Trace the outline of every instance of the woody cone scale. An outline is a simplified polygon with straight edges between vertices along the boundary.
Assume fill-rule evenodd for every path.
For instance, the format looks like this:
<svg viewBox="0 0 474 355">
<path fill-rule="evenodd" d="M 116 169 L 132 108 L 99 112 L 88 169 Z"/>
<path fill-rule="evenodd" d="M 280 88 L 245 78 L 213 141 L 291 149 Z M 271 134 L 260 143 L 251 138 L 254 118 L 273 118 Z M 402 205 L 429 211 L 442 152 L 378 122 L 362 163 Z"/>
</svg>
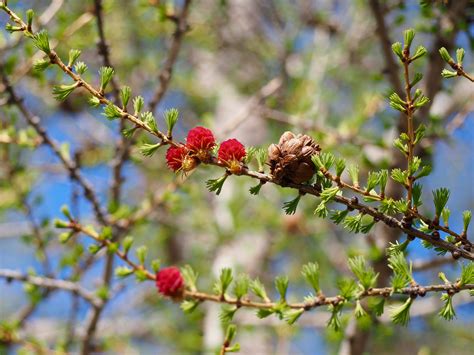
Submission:
<svg viewBox="0 0 474 355">
<path fill-rule="evenodd" d="M 270 166 L 270 171 L 277 183 L 286 183 L 290 182 L 300 184 L 309 180 L 316 173 L 316 168 L 311 158 L 314 155 L 319 153 L 321 149 L 317 143 L 309 136 L 301 134 L 296 135 L 288 131 L 281 136 L 278 144 L 271 144 L 268 149 L 268 162 Z"/>
</svg>

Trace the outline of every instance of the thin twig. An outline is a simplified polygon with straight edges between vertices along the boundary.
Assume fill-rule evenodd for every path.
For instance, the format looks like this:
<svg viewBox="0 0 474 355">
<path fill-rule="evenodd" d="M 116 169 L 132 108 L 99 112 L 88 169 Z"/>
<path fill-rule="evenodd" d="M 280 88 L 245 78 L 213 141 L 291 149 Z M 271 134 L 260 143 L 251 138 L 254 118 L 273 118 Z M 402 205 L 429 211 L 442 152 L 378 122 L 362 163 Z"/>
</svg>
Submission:
<svg viewBox="0 0 474 355">
<path fill-rule="evenodd" d="M 37 286 L 48 289 L 59 289 L 67 291 L 72 292 L 80 296 L 85 300 L 95 306 L 101 305 L 103 301 L 101 299 L 94 295 L 94 293 L 83 288 L 77 283 L 69 281 L 41 276 L 36 276 L 25 274 L 21 272 L 13 270 L 7 269 L 0 269 L 0 278 L 6 279 L 8 281 L 16 280 L 32 284 Z"/>
<path fill-rule="evenodd" d="M 414 141 L 415 140 L 414 133 L 413 115 L 414 111 L 412 98 L 411 93 L 411 87 L 409 75 L 410 55 L 409 48 L 403 49 L 403 59 L 404 57 L 403 66 L 404 70 L 405 90 L 406 107 L 407 129 L 408 140 L 407 144 L 408 148 L 407 163 L 407 171 L 410 172 L 412 166 L 414 158 L 414 150 L 415 146 Z M 407 190 L 408 212 L 412 212 L 412 207 L 413 202 L 412 198 L 413 184 L 415 179 L 413 175 L 410 173 L 407 179 Z M 416 211 L 416 206 L 413 210 Z"/>
<path fill-rule="evenodd" d="M 185 0 L 180 13 L 174 19 L 176 27 L 172 37 L 171 44 L 167 54 L 167 57 L 158 78 L 160 84 L 157 88 L 152 98 L 149 103 L 148 109 L 152 113 L 161 101 L 167 90 L 172 77 L 173 69 L 179 53 L 184 35 L 188 29 L 187 18 L 189 13 L 189 9 L 191 4 L 191 0 Z"/>
<path fill-rule="evenodd" d="M 391 47 L 392 42 L 389 37 L 389 31 L 385 22 L 385 19 L 381 4 L 380 4 L 379 0 L 370 0 L 369 2 L 370 8 L 375 18 L 376 22 L 376 33 L 381 43 L 382 51 L 384 58 L 386 66 L 384 69 L 387 70 L 387 74 L 392 85 L 397 93 L 401 95 L 403 91 L 402 85 L 398 73 L 398 66 L 394 58 Z"/>
</svg>

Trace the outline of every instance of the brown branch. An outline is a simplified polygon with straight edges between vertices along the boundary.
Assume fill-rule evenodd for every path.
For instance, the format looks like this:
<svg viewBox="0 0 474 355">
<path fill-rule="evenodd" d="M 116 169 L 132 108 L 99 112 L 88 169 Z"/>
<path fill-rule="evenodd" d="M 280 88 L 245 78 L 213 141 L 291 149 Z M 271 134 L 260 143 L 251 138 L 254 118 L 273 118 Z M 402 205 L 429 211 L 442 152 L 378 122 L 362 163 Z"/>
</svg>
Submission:
<svg viewBox="0 0 474 355">
<path fill-rule="evenodd" d="M 474 284 L 467 284 L 462 286 L 453 283 L 449 284 L 445 284 L 422 286 L 411 286 L 396 290 L 391 287 L 373 288 L 362 293 L 359 297 L 359 299 L 378 296 L 387 297 L 394 294 L 399 295 L 423 295 L 430 292 L 458 292 L 462 290 L 474 290 Z M 211 294 L 195 291 L 185 290 L 183 297 L 186 299 L 190 299 L 202 301 L 207 301 L 217 303 L 223 303 L 240 307 L 254 308 L 259 309 L 271 309 L 277 306 L 279 303 L 271 302 L 258 302 L 245 299 L 239 299 L 221 295 Z M 303 309 L 306 311 L 319 307 L 327 305 L 336 305 L 345 300 L 344 297 L 338 295 L 332 297 L 318 296 L 309 301 L 294 303 L 289 303 L 288 307 L 292 309 Z"/>
<path fill-rule="evenodd" d="M 104 29 L 103 13 L 103 9 L 102 0 L 94 0 L 94 14 L 96 18 L 97 22 L 97 29 L 99 36 L 99 40 L 97 44 L 98 52 L 102 59 L 104 66 L 113 68 L 110 58 L 109 46 L 106 40 Z M 112 93 L 115 100 L 115 104 L 119 105 L 120 101 L 119 94 L 119 86 L 115 77 L 113 76 L 110 83 L 112 88 Z"/>
<path fill-rule="evenodd" d="M 400 295 L 419 296 L 423 296 L 427 293 L 432 292 L 450 292 L 455 293 L 465 290 L 474 290 L 474 284 L 467 284 L 461 285 L 457 282 L 434 285 L 421 286 L 416 284 L 399 289 L 395 289 L 391 287 L 370 288 L 361 292 L 358 296 L 359 300 L 369 297 L 379 296 L 388 297 L 394 294 Z M 226 295 L 210 294 L 194 290 L 187 289 L 183 291 L 182 298 L 186 299 L 190 299 L 203 302 L 208 301 L 218 303 L 223 303 L 240 307 L 263 309 L 271 309 L 275 307 L 279 304 L 268 299 L 265 302 L 253 301 L 246 298 L 239 299 L 230 297 Z M 302 309 L 306 311 L 325 305 L 336 305 L 345 301 L 345 298 L 339 295 L 330 297 L 326 297 L 321 292 L 319 295 L 308 301 L 296 303 L 288 303 L 287 306 L 293 309 Z M 64 228 L 69 228 L 74 231 L 82 233 L 90 237 L 104 248 L 110 247 L 112 243 L 110 240 L 102 238 L 95 230 L 89 227 L 85 227 L 76 221 L 72 221 Z M 141 265 L 130 260 L 124 251 L 115 248 L 114 254 L 131 267 L 134 272 L 141 271 L 149 281 L 156 281 L 156 276 Z M 77 284 L 62 280 L 56 285 L 64 285 L 60 288 L 67 289 L 72 291 L 76 290 Z M 11 273 L 5 272 L 3 277 L 7 278 Z M 3 275 L 0 269 L 0 277 Z M 47 287 L 48 283 L 42 283 Z M 59 280 L 51 279 L 55 281 Z"/>
<path fill-rule="evenodd" d="M 409 75 L 410 56 L 409 47 L 403 50 L 403 59 L 404 57 L 403 66 L 404 70 L 405 90 L 406 107 L 407 129 L 408 140 L 407 171 L 409 172 L 414 159 L 414 150 L 415 146 L 414 141 L 414 130 L 413 115 L 414 111 L 412 98 L 411 95 L 411 87 Z M 409 173 L 407 184 L 407 193 L 408 209 L 408 213 L 412 212 L 412 204 L 413 204 L 412 198 L 413 184 L 415 179 L 413 175 Z M 416 206 L 413 210 L 416 211 Z"/>
<path fill-rule="evenodd" d="M 121 337 L 126 336 L 135 339 L 153 339 L 153 330 L 162 319 L 159 315 L 154 314 L 150 314 L 145 318 L 139 318 L 131 316 L 119 316 L 115 315 L 110 319 L 104 319 L 99 327 L 99 331 L 104 337 L 117 336 Z M 262 319 L 255 317 L 255 312 L 251 309 L 242 309 L 234 315 L 233 322 L 238 325 L 256 327 L 270 327 L 281 328 L 282 322 L 276 317 L 268 317 Z M 63 323 L 55 319 L 40 318 L 31 321 L 28 331 L 34 335 L 38 329 L 50 329 L 51 331 L 43 335 L 42 339 L 51 343 L 57 340 L 56 336 L 63 328 Z M 433 315 L 439 311 L 441 303 L 439 298 L 434 293 L 432 297 L 417 300 L 410 309 L 410 315 L 412 318 L 417 317 L 424 317 Z M 298 327 L 303 328 L 311 328 L 326 329 L 330 314 L 322 310 L 316 310 L 303 314 L 298 320 Z M 452 301 L 455 308 L 460 306 L 472 304 L 474 301 L 474 297 L 469 296 L 469 293 L 461 293 L 455 296 Z M 392 322 L 388 314 L 385 314 L 376 320 L 381 323 L 388 324 Z M 78 334 L 82 335 L 82 329 L 78 329 Z"/>
<path fill-rule="evenodd" d="M 392 43 L 389 37 L 389 29 L 388 29 L 385 21 L 384 12 L 380 3 L 379 0 L 370 0 L 369 3 L 370 8 L 375 18 L 376 22 L 376 35 L 378 36 L 381 43 L 382 50 L 386 65 L 385 69 L 392 85 L 397 93 L 401 95 L 403 91 L 402 85 L 398 73 L 398 66 L 393 55 L 391 47 Z"/>
<path fill-rule="evenodd" d="M 103 301 L 101 299 L 94 295 L 94 293 L 83 288 L 77 283 L 69 281 L 41 276 L 35 276 L 22 273 L 18 271 L 7 269 L 0 269 L 0 278 L 6 279 L 8 283 L 9 281 L 15 280 L 32 284 L 42 288 L 51 289 L 58 289 L 68 291 L 78 295 L 88 302 L 95 306 L 101 305 Z"/>
<path fill-rule="evenodd" d="M 174 66 L 178 57 L 184 35 L 188 30 L 187 18 L 189 13 L 189 9 L 191 4 L 191 0 L 185 0 L 180 13 L 174 19 L 176 26 L 175 30 L 173 34 L 170 47 L 168 51 L 167 57 L 158 78 L 160 84 L 157 88 L 152 98 L 149 103 L 148 109 L 152 113 L 161 101 L 167 90 L 171 80 Z"/>
</svg>

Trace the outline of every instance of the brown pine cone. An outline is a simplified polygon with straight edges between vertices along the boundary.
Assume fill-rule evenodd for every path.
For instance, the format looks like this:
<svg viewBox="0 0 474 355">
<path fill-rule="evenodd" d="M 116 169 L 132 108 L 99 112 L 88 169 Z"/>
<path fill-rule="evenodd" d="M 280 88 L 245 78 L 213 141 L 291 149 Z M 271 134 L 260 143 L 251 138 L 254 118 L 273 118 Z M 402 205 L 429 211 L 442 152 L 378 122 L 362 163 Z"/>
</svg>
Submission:
<svg viewBox="0 0 474 355">
<path fill-rule="evenodd" d="M 321 149 L 317 143 L 309 136 L 300 134 L 296 135 L 291 132 L 287 131 L 280 138 L 278 145 L 272 143 L 268 149 L 268 159 L 271 173 L 277 183 L 291 182 L 300 184 L 309 180 L 316 173 L 316 168 L 311 159 L 311 155 L 318 154 Z"/>
</svg>

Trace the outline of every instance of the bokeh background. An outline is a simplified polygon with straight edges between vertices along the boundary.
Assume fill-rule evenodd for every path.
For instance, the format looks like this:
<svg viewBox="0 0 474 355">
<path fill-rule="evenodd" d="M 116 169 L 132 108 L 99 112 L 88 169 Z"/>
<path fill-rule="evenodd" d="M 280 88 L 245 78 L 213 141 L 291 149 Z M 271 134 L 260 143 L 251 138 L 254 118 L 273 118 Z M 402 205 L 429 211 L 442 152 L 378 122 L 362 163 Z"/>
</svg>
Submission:
<svg viewBox="0 0 474 355">
<path fill-rule="evenodd" d="M 465 70 L 473 73 L 473 6 L 466 1 L 300 1 L 205 0 L 192 2 L 188 22 L 190 29 L 184 36 L 168 91 L 154 111 L 160 127 L 164 128 L 163 111 L 175 106 L 181 113 L 175 136 L 182 139 L 197 124 L 211 128 L 219 140 L 236 137 L 247 146 L 266 147 L 287 130 L 309 134 L 326 150 L 360 165 L 362 182 L 368 171 L 396 166 L 401 158 L 392 146 L 401 116 L 388 106 L 386 95 L 394 91 L 389 72 L 402 73 L 385 58 L 377 16 L 381 16 L 386 26 L 385 35 L 393 42 L 402 40 L 402 30 L 411 27 L 417 30 L 416 44 L 423 44 L 431 53 L 416 63 L 417 69 L 427 75 L 421 84 L 432 100 L 428 108 L 415 118 L 429 127 L 429 137 L 424 142 L 424 159 L 431 162 L 434 172 L 424 180 L 424 213 L 432 216 L 431 190 L 438 187 L 450 187 L 451 228 L 462 229 L 461 211 L 474 208 L 474 88 L 465 78 L 441 79 L 437 52 L 440 43 L 452 50 L 462 45 L 466 50 Z M 309 291 L 300 274 L 302 264 L 316 260 L 322 269 L 324 293 L 337 294 L 335 279 L 348 274 L 347 257 L 360 252 L 375 260 L 381 255 L 374 241 L 382 231 L 376 229 L 370 236 L 352 234 L 312 213 L 318 202 L 304 197 L 295 216 L 286 216 L 280 207 L 295 196 L 292 191 L 265 185 L 257 197 L 247 191 L 255 182 L 241 176 L 228 179 L 219 197 L 205 188 L 205 180 L 221 176 L 214 166 L 197 169 L 129 232 L 165 265 L 191 265 L 200 274 L 199 287 L 209 290 L 223 266 L 260 278 L 271 291 L 274 277 L 285 273 L 290 279 L 290 300 L 301 300 Z M 82 196 L 80 187 L 72 181 L 48 146 L 0 145 L 0 268 L 31 271 L 41 275 L 52 271 L 57 277 L 69 278 L 88 254 L 89 239 L 81 237 L 62 245 L 56 240 L 59 233 L 51 224 L 63 204 L 70 204 L 72 213 L 86 223 L 96 224 L 89 202 Z M 120 138 L 118 123 L 105 120 L 100 110 L 89 107 L 85 91 L 77 91 L 61 104 L 52 98 L 52 85 L 70 81 L 54 67 L 41 74 L 31 71 L 32 61 L 40 55 L 30 42 L 3 30 L 0 34 L 0 58 L 27 107 L 38 117 L 53 139 L 68 145 L 71 156 L 79 159 L 84 176 L 91 181 L 104 207 L 109 203 L 115 145 Z M 177 304 L 159 298 L 153 283 L 137 283 L 131 278 L 124 281 L 113 279 L 114 298 L 110 301 L 99 324 L 98 336 L 102 348 L 112 353 L 179 354 L 212 351 L 222 344 L 223 329 L 218 318 L 220 306 L 204 304 L 193 315 L 184 315 Z M 134 95 L 143 95 L 147 103 L 153 97 L 175 27 L 171 21 L 162 18 L 164 11 L 179 11 L 184 2 L 103 0 L 105 32 L 117 81 L 130 86 Z M 408 354 L 471 353 L 474 346 L 474 306 L 469 298 L 458 297 L 455 320 L 448 322 L 436 316 L 442 302 L 427 298 L 418 301 L 414 311 L 419 313 L 405 329 L 384 320 L 375 325 L 358 324 L 369 333 L 366 351 L 379 354 L 401 352 Z M 318 310 L 305 314 L 294 327 L 272 318 L 259 320 L 252 311 L 239 311 L 236 321 L 242 353 L 309 354 L 338 353 L 345 335 L 326 329 L 328 311 Z M 32 7 L 55 42 L 58 54 L 65 59 L 71 47 L 82 50 L 81 59 L 90 67 L 84 78 L 97 84 L 97 71 L 103 62 L 97 51 L 98 34 L 93 1 L 39 1 L 8 1 L 19 14 Z M 58 291 L 41 298 L 21 330 L 42 340 L 52 348 L 68 342 L 69 350 L 75 352 L 89 305 L 69 293 Z M 163 150 L 148 158 L 140 154 L 135 143 L 123 170 L 124 182 L 120 212 L 124 215 L 141 207 L 153 194 L 161 194 L 177 177 L 166 169 Z M 33 301 L 21 283 L 0 281 L 0 321 L 7 322 L 16 319 Z M 437 266 L 414 273 L 418 283 L 439 283 L 438 272 L 443 271 L 453 279 L 459 274 L 459 262 L 444 262 Z M 14 126 L 18 130 L 28 127 L 16 109 L 2 105 L 0 112 L 0 136 Z M 98 288 L 104 264 L 99 257 L 78 281 L 88 289 Z M 410 244 L 408 257 L 417 265 L 437 257 L 417 240 Z M 31 221 L 37 224 L 47 245 L 48 270 L 32 239 Z M 137 142 L 152 141 L 147 135 L 136 134 Z M 2 25 L 9 20 L 3 12 L 0 17 Z M 10 165 L 15 167 L 13 175 L 6 174 Z M 31 216 L 25 208 L 25 201 L 31 208 Z"/>
</svg>

